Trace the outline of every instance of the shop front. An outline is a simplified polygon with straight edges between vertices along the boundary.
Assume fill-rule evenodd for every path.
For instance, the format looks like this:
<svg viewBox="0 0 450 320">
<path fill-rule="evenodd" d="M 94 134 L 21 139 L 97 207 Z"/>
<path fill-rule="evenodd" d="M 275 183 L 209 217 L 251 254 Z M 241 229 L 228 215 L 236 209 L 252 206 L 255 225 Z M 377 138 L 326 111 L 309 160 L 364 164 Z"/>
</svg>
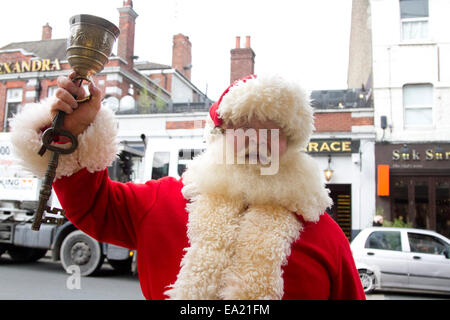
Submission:
<svg viewBox="0 0 450 320">
<path fill-rule="evenodd" d="M 352 239 L 353 229 L 358 229 L 351 225 L 355 219 L 359 219 L 359 206 L 357 201 L 359 198 L 359 190 L 354 190 L 359 184 L 355 181 L 353 171 L 360 173 L 359 164 L 355 165 L 352 160 L 352 154 L 359 157 L 360 145 L 360 140 L 344 139 L 312 139 L 309 143 L 305 151 L 315 158 L 322 170 L 326 186 L 330 190 L 329 194 L 333 201 L 333 205 L 327 209 L 327 213 L 337 222 L 349 240 Z"/>
<path fill-rule="evenodd" d="M 377 196 L 376 200 L 377 212 L 383 214 L 384 218 L 390 221 L 398 219 L 410 224 L 415 228 L 434 230 L 446 237 L 450 237 L 450 144 L 440 143 L 410 144 L 380 144 L 376 144 L 375 153 L 377 169 Z"/>
</svg>

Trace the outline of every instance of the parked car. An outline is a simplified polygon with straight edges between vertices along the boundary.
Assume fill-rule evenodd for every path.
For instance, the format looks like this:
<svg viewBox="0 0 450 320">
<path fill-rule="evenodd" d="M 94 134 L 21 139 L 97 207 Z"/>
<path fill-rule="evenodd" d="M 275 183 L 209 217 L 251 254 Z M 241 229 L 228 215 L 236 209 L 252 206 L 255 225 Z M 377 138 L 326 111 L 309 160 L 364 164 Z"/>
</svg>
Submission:
<svg viewBox="0 0 450 320">
<path fill-rule="evenodd" d="M 368 293 L 378 289 L 438 293 L 450 294 L 450 240 L 434 231 L 417 229 L 401 228 L 373 227 L 362 230 L 351 242 L 351 248 L 355 261 L 365 292 Z"/>
</svg>

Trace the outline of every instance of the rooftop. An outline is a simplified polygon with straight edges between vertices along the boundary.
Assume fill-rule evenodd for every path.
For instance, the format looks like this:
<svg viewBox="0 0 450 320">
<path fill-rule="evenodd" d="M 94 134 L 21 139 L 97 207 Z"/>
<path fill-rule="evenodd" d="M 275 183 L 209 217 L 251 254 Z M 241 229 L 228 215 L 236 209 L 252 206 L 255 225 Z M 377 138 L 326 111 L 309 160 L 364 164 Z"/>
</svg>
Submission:
<svg viewBox="0 0 450 320">
<path fill-rule="evenodd" d="M 52 39 L 50 40 L 29 41 L 25 42 L 17 42 L 11 43 L 5 46 L 0 48 L 0 50 L 7 50 L 22 49 L 26 51 L 35 55 L 40 58 L 66 60 L 66 55 L 67 39 Z"/>
<path fill-rule="evenodd" d="M 169 69 L 173 68 L 171 66 L 163 64 L 155 63 L 147 61 L 139 61 L 135 63 L 135 68 L 141 71 L 146 70 L 154 70 Z"/>
<path fill-rule="evenodd" d="M 373 108 L 373 103 L 371 93 L 371 91 L 360 89 L 345 89 L 341 90 L 315 90 L 311 92 L 312 107 L 316 109 L 340 109 L 363 108 Z"/>
<path fill-rule="evenodd" d="M 166 113 L 181 113 L 204 112 L 208 112 L 212 102 L 208 100 L 204 102 L 186 103 L 173 103 L 163 104 L 159 106 L 153 105 L 146 107 L 138 105 L 131 109 L 116 112 L 117 115 L 136 114 L 143 114 Z"/>
</svg>

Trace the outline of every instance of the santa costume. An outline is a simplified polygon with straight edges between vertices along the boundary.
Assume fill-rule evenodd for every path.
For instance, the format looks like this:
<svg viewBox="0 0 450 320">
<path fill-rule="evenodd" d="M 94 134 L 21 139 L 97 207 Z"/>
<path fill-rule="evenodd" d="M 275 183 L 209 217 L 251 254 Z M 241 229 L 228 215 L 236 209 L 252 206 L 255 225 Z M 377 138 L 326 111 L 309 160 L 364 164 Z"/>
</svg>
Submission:
<svg viewBox="0 0 450 320">
<path fill-rule="evenodd" d="M 340 228 L 324 211 L 332 204 L 319 169 L 313 159 L 302 151 L 313 132 L 313 113 L 307 93 L 295 83 L 276 76 L 250 76 L 233 83 L 211 108 L 205 131 L 208 145 L 206 151 L 191 162 L 180 180 L 169 177 L 149 181 L 144 184 L 122 183 L 109 180 L 106 168 L 115 158 L 118 151 L 115 139 L 117 129 L 112 112 L 102 107 L 94 122 L 78 137 L 79 147 L 73 154 L 61 156 L 54 188 L 69 220 L 78 228 L 98 240 L 137 250 L 139 279 L 144 296 L 149 299 L 365 299 L 364 294 L 347 239 Z M 261 175 L 260 164 L 230 164 L 216 161 L 223 144 L 222 122 L 238 123 L 252 118 L 275 121 L 288 138 L 288 150 L 280 157 L 277 174 Z M 51 125 L 49 102 L 27 106 L 12 122 L 15 151 L 24 166 L 39 176 L 43 176 L 48 162 L 48 153 L 42 158 L 36 154 L 41 145 L 42 128 Z"/>
</svg>

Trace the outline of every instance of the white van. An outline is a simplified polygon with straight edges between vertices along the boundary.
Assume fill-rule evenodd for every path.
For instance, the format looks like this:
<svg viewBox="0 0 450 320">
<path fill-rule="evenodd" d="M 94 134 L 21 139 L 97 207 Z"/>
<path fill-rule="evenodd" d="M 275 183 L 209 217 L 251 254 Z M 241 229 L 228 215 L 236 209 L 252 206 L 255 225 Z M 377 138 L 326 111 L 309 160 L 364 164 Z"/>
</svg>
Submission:
<svg viewBox="0 0 450 320">
<path fill-rule="evenodd" d="M 147 150 L 146 155 L 145 176 L 149 179 L 158 179 L 165 176 L 170 176 L 179 179 L 186 168 L 188 162 L 192 160 L 197 155 L 203 152 L 206 146 L 202 139 L 182 139 L 157 140 L 149 143 L 152 145 Z"/>
</svg>

